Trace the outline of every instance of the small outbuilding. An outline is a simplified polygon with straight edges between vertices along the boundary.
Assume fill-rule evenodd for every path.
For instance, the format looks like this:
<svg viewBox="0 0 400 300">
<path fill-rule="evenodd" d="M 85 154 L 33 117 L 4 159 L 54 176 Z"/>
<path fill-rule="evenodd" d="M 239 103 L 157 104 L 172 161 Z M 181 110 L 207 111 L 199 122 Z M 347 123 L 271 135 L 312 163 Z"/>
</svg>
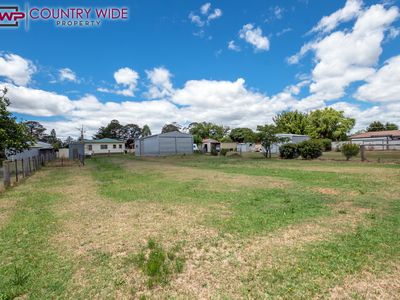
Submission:
<svg viewBox="0 0 400 300">
<path fill-rule="evenodd" d="M 310 136 L 306 135 L 292 134 L 276 134 L 277 137 L 284 138 L 286 139 L 286 141 L 282 143 L 277 143 L 272 145 L 271 149 L 271 153 L 278 154 L 280 146 L 287 143 L 296 143 L 294 144 L 300 143 L 307 140 L 310 140 Z"/>
<path fill-rule="evenodd" d="M 135 156 L 164 156 L 182 154 L 193 154 L 193 136 L 190 134 L 183 133 L 176 131 L 173 132 L 163 133 L 140 138 L 135 140 Z"/>
<path fill-rule="evenodd" d="M 29 157 L 34 157 L 41 156 L 50 157 L 54 156 L 55 151 L 52 145 L 50 144 L 38 141 L 38 142 L 33 143 L 29 148 L 18 153 L 14 153 L 13 151 L 6 150 L 6 156 L 8 160 L 17 160 L 26 159 Z"/>
<path fill-rule="evenodd" d="M 210 153 L 214 151 L 217 152 L 219 152 L 221 149 L 221 143 L 218 141 L 214 139 L 204 139 L 202 142 L 202 152 L 206 153 Z"/>
</svg>

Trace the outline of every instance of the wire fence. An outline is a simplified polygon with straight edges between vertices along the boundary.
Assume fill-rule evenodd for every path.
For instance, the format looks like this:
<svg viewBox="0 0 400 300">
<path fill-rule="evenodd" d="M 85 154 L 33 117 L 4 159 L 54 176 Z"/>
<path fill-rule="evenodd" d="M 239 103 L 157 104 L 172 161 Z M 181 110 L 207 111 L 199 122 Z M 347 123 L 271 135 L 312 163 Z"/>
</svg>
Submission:
<svg viewBox="0 0 400 300">
<path fill-rule="evenodd" d="M 385 163 L 400 163 L 400 144 L 395 144 L 386 144 L 385 145 L 379 144 L 370 144 L 360 145 L 360 157 L 362 161 L 378 162 Z"/>
</svg>

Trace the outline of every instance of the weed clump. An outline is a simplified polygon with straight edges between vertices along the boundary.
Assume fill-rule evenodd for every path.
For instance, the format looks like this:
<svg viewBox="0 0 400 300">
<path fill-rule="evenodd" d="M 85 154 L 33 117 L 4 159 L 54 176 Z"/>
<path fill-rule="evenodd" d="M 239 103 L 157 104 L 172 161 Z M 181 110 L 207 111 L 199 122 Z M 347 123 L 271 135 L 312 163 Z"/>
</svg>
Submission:
<svg viewBox="0 0 400 300">
<path fill-rule="evenodd" d="M 173 247 L 171 250 L 167 251 L 158 243 L 152 239 L 150 239 L 145 247 L 136 255 L 135 260 L 136 264 L 148 278 L 147 284 L 150 289 L 158 284 L 164 285 L 168 283 L 171 276 L 175 273 L 181 273 L 184 268 L 184 258 L 178 255 L 179 247 Z"/>
</svg>

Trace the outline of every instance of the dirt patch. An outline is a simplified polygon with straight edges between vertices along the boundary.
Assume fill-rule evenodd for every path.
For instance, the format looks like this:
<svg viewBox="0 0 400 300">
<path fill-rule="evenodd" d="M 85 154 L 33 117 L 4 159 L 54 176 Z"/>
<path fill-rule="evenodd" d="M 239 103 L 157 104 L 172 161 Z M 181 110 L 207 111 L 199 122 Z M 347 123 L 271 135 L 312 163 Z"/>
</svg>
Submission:
<svg viewBox="0 0 400 300">
<path fill-rule="evenodd" d="M 352 299 L 356 298 L 365 299 L 399 299 L 400 291 L 400 263 L 391 268 L 385 273 L 375 274 L 369 271 L 365 271 L 355 276 L 349 277 L 345 279 L 344 284 L 334 287 L 330 292 L 329 299 Z"/>
</svg>

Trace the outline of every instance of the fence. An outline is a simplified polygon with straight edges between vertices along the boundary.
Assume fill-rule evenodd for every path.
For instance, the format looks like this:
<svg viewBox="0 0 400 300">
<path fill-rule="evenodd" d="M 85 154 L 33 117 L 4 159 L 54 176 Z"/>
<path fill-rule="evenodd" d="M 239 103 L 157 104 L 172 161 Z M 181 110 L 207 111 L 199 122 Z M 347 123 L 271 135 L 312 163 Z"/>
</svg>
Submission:
<svg viewBox="0 0 400 300">
<path fill-rule="evenodd" d="M 51 161 L 55 159 L 55 153 L 47 153 L 40 155 L 34 156 L 21 159 L 9 160 L 3 161 L 2 166 L 2 180 L 4 187 L 8 187 L 14 182 L 18 183 L 20 180 L 29 176 Z"/>
<path fill-rule="evenodd" d="M 395 163 L 400 163 L 400 143 L 395 144 L 391 143 L 389 144 L 368 144 L 360 145 L 360 156 L 362 161 L 380 162 Z"/>
</svg>

